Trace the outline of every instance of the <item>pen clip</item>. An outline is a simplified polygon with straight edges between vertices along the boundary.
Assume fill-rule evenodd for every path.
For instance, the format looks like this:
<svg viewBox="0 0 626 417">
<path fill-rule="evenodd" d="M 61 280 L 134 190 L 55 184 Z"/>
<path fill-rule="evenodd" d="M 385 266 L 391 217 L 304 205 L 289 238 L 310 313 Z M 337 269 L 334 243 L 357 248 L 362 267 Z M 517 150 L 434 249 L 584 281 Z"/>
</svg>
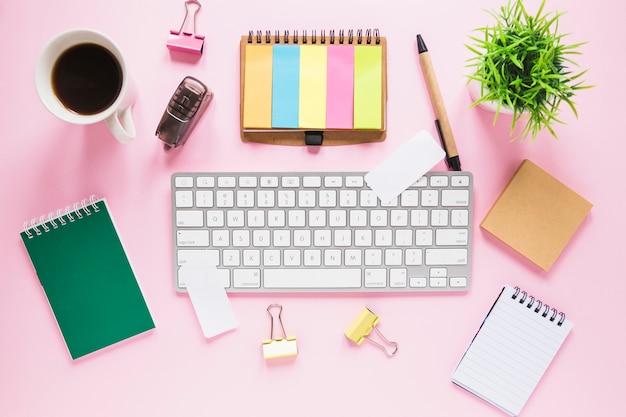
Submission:
<svg viewBox="0 0 626 417">
<path fill-rule="evenodd" d="M 446 164 L 449 169 L 452 168 L 449 158 L 449 156 L 443 133 L 441 127 L 441 125 L 438 119 L 435 119 L 435 124 L 436 128 L 442 147 L 446 154 L 446 159 L 445 157 Z"/>
</svg>

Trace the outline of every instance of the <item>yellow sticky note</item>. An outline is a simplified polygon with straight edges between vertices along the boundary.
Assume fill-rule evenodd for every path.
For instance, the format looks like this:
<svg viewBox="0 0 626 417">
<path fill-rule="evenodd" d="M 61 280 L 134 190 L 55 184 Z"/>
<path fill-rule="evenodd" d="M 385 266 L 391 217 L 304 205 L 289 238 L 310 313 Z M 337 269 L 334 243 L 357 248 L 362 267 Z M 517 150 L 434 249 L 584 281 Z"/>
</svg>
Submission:
<svg viewBox="0 0 626 417">
<path fill-rule="evenodd" d="M 382 129 L 382 98 L 383 76 L 382 47 L 378 45 L 355 45 L 354 54 L 354 129 Z"/>
<path fill-rule="evenodd" d="M 300 48 L 300 85 L 299 108 L 299 127 L 304 128 L 324 129 L 326 126 L 326 94 L 327 72 L 327 45 L 302 45 Z"/>
<path fill-rule="evenodd" d="M 271 128 L 272 108 L 272 45 L 258 45 L 254 44 L 245 46 L 245 52 L 246 58 L 244 71 L 243 114 L 243 128 Z"/>
</svg>

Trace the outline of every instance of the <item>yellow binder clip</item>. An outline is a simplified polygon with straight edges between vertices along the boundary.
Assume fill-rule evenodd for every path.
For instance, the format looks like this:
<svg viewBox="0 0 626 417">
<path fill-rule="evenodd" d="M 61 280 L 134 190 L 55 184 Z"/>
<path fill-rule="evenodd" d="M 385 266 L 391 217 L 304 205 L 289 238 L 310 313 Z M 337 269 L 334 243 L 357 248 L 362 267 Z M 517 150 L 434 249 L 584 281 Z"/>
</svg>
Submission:
<svg viewBox="0 0 626 417">
<path fill-rule="evenodd" d="M 398 348 L 398 343 L 387 340 L 376 327 L 379 321 L 379 317 L 376 315 L 365 306 L 357 317 L 347 329 L 344 333 L 347 337 L 358 345 L 360 345 L 365 340 L 369 341 L 382 350 L 390 357 L 394 356 L 397 352 Z M 378 335 L 385 343 L 385 345 L 375 341 L 368 336 L 373 330 L 375 330 Z"/>
<path fill-rule="evenodd" d="M 287 337 L 284 328 L 281 316 L 282 310 L 282 306 L 278 304 L 272 304 L 266 309 L 271 319 L 271 323 L 270 340 L 264 340 L 262 345 L 263 351 L 263 355 L 266 360 L 270 359 L 294 356 L 298 354 L 297 346 L 295 337 Z M 274 339 L 274 317 L 271 311 L 274 308 L 278 308 L 278 321 L 282 330 L 283 337 L 281 338 Z"/>
</svg>

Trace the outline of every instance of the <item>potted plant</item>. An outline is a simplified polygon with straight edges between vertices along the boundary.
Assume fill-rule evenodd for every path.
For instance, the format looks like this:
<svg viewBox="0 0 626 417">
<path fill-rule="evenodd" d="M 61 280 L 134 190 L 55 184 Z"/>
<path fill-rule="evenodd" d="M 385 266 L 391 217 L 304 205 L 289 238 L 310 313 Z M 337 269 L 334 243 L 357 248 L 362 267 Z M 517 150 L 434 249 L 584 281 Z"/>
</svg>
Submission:
<svg viewBox="0 0 626 417">
<path fill-rule="evenodd" d="M 560 12 L 544 12 L 546 0 L 542 0 L 538 11 L 532 15 L 527 12 L 522 0 L 511 0 L 498 11 L 488 11 L 495 19 L 495 24 L 475 29 L 481 36 L 469 36 L 474 45 L 466 45 L 473 54 L 467 66 L 473 68 L 474 73 L 468 76 L 473 100 L 472 107 L 492 105 L 495 112 L 494 125 L 500 113 L 512 113 L 511 134 L 515 131 L 518 122 L 526 124 L 513 139 L 531 137 L 533 141 L 544 127 L 557 139 L 553 124 L 562 122 L 559 118 L 559 107 L 565 102 L 578 117 L 573 97 L 578 90 L 590 88 L 580 79 L 587 71 L 573 72 L 571 66 L 578 67 L 571 56 L 580 54 L 578 48 L 584 43 L 564 44 L 563 40 L 566 35 L 558 32 Z"/>
</svg>

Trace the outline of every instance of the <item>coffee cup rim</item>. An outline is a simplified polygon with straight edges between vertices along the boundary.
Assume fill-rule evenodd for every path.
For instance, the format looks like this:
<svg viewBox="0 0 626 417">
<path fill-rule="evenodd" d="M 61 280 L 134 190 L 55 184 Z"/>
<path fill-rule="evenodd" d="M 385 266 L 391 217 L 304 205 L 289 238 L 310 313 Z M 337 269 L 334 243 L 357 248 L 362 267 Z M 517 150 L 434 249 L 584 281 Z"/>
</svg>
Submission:
<svg viewBox="0 0 626 417">
<path fill-rule="evenodd" d="M 105 119 L 114 113 L 124 98 L 129 82 L 129 75 L 126 61 L 117 43 L 109 36 L 97 30 L 86 28 L 74 28 L 62 32 L 50 39 L 40 52 L 35 68 L 35 85 L 40 100 L 51 113 L 65 121 L 77 124 L 91 124 Z M 104 47 L 112 53 L 120 66 L 122 74 L 122 86 L 114 102 L 105 109 L 98 113 L 86 115 L 77 113 L 67 108 L 54 93 L 51 80 L 52 72 L 52 67 L 62 52 L 73 46 L 85 43 L 94 43 Z"/>
</svg>

